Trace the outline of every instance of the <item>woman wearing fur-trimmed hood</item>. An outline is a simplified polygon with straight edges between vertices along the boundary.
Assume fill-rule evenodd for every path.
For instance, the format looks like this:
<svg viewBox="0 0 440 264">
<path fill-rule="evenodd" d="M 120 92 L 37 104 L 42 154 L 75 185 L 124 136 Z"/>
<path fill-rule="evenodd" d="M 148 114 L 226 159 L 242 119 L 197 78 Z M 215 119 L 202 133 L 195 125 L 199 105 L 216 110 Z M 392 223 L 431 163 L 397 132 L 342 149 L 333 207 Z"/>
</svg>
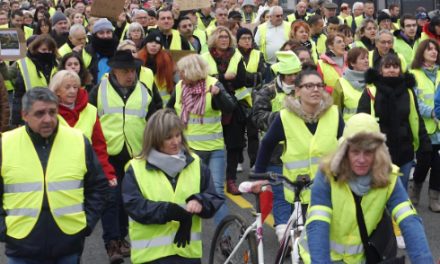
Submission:
<svg viewBox="0 0 440 264">
<path fill-rule="evenodd" d="M 315 71 L 303 71 L 295 78 L 295 92 L 285 98 L 284 103 L 285 108 L 280 111 L 280 115 L 275 118 L 261 142 L 255 169 L 257 173 L 266 171 L 272 152 L 275 147 L 279 142 L 284 141 L 285 145 L 284 151 L 281 157 L 283 164 L 283 174 L 289 177 L 292 181 L 296 180 L 297 176 L 307 174 L 313 179 L 318 169 L 318 165 L 320 158 L 335 150 L 337 146 L 337 139 L 341 136 L 344 125 L 344 122 L 330 95 L 324 89 L 325 86 L 319 74 Z M 285 187 L 284 192 L 285 198 L 288 202 L 293 203 L 293 192 Z M 303 204 L 309 204 L 310 193 L 305 191 L 301 197 Z"/>
<path fill-rule="evenodd" d="M 391 158 L 385 143 L 387 138 L 382 132 L 374 117 L 364 113 L 359 113 L 348 119 L 342 136 L 339 141 L 339 146 L 336 151 L 323 159 L 312 186 L 311 199 L 306 227 L 302 233 L 299 244 L 301 257 L 304 263 L 378 263 L 379 254 L 375 254 L 371 248 L 375 245 L 367 243 L 375 230 L 388 248 L 388 257 L 396 256 L 396 251 L 392 252 L 389 248 L 396 248 L 389 215 L 386 211 L 390 213 L 401 229 L 407 243 L 407 253 L 412 263 L 432 263 L 433 260 L 420 217 L 414 209 L 402 184 L 399 180 L 399 168 L 392 164 Z M 383 218 L 389 223 L 384 228 L 382 224 Z M 363 234 L 368 237 L 367 241 L 362 238 Z M 363 218 L 364 222 L 358 220 Z"/>
</svg>

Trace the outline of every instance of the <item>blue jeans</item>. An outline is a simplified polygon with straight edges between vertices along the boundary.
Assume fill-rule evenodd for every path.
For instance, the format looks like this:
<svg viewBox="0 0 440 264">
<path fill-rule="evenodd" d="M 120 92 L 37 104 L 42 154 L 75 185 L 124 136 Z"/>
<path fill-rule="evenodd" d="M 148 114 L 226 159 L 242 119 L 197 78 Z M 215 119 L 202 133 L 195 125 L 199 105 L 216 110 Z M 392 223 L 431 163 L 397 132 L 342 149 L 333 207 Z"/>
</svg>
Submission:
<svg viewBox="0 0 440 264">
<path fill-rule="evenodd" d="M 292 212 L 292 205 L 284 199 L 284 189 L 283 185 L 272 185 L 273 199 L 273 208 L 272 210 L 274 218 L 274 222 L 275 226 L 276 226 L 280 224 L 287 224 L 287 223 Z M 282 174 L 282 166 L 269 166 L 266 171 L 269 171 L 277 173 Z"/>
<path fill-rule="evenodd" d="M 401 166 L 400 167 L 400 172 L 403 174 L 399 177 L 406 191 L 408 187 L 409 176 L 411 169 L 413 166 L 414 162 L 413 161 L 409 161 L 411 162 L 406 163 Z"/>
<path fill-rule="evenodd" d="M 214 183 L 216 191 L 221 197 L 225 198 L 224 192 L 225 176 L 225 150 L 221 149 L 222 150 L 206 151 L 201 151 L 193 150 L 201 159 L 204 165 L 208 167 L 211 173 Z M 225 202 L 219 209 L 215 215 L 214 220 L 216 225 L 220 223 L 223 218 L 228 214 L 228 209 Z"/>
<path fill-rule="evenodd" d="M 58 258 L 58 259 L 38 260 L 29 259 L 25 258 L 7 257 L 7 263 L 10 264 L 78 264 L 80 261 L 80 255 L 78 254 L 72 254 L 74 255 L 70 255 Z"/>
</svg>

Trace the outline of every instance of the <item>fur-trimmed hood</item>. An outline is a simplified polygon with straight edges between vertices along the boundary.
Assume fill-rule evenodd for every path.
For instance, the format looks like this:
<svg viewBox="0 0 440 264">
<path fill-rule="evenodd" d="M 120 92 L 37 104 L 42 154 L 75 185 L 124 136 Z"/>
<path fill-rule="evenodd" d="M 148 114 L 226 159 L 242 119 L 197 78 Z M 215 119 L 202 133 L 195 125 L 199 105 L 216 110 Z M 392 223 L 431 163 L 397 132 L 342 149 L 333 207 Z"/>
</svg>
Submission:
<svg viewBox="0 0 440 264">
<path fill-rule="evenodd" d="M 324 90 L 322 90 L 323 97 L 318 109 L 316 113 L 312 115 L 308 114 L 303 111 L 300 99 L 297 97 L 291 96 L 287 96 L 284 101 L 284 105 L 287 109 L 295 114 L 302 119 L 307 123 L 317 123 L 320 118 L 333 104 L 333 100 L 330 94 Z"/>
<path fill-rule="evenodd" d="M 371 68 L 366 71 L 365 76 L 365 82 L 368 84 L 379 84 L 384 82 L 384 79 L 388 78 L 381 75 L 379 73 L 376 69 Z M 401 83 L 399 81 L 400 78 L 400 81 L 405 83 L 406 88 L 411 88 L 416 86 L 416 81 L 414 75 L 408 72 L 408 71 L 399 77 L 394 78 L 392 79 L 396 79 L 393 81 L 397 81 L 395 84 Z"/>
</svg>

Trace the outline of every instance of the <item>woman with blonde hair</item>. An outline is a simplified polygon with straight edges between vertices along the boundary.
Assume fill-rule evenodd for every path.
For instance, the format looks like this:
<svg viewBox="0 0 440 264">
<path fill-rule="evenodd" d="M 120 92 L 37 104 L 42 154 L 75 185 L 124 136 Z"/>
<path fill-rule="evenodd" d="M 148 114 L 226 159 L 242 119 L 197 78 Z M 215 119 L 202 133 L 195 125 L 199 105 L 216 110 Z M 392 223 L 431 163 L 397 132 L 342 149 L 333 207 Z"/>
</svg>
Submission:
<svg viewBox="0 0 440 264">
<path fill-rule="evenodd" d="M 391 158 L 385 143 L 386 139 L 374 117 L 364 113 L 353 115 L 348 121 L 336 152 L 323 159 L 312 186 L 310 206 L 305 230 L 300 241 L 300 252 L 304 263 L 377 263 L 382 260 L 373 248 L 374 244 L 369 243 L 370 239 L 374 239 L 378 236 L 388 246 L 394 249 L 394 253 L 390 252 L 391 257 L 395 258 L 396 248 L 389 211 L 402 230 L 406 241 L 408 255 L 412 263 L 433 263 L 433 258 L 431 254 L 421 220 L 414 209 L 402 184 L 398 179 L 399 168 L 392 164 Z"/>
<path fill-rule="evenodd" d="M 221 120 L 222 113 L 228 113 L 232 112 L 235 106 L 232 96 L 226 91 L 221 83 L 215 78 L 208 75 L 209 68 L 207 63 L 197 54 L 185 56 L 177 63 L 177 67 L 181 81 L 178 82 L 167 106 L 175 109 L 177 114 L 182 120 L 185 126 L 184 133 L 187 139 L 189 147 L 201 158 L 202 163 L 209 167 L 212 175 L 217 193 L 224 198 L 225 157 L 223 131 Z M 216 216 L 216 221 L 220 221 L 226 214 L 226 207 L 225 205 L 220 208 L 219 212 Z"/>
<path fill-rule="evenodd" d="M 100 162 L 104 172 L 109 182 L 109 186 L 113 187 L 117 185 L 117 180 L 114 169 L 108 161 L 107 147 L 98 116 L 96 107 L 88 103 L 88 93 L 85 89 L 81 88 L 81 81 L 77 73 L 71 70 L 59 70 L 53 77 L 49 85 L 49 89 L 59 98 L 59 109 L 58 111 L 60 124 L 76 128 L 82 131 L 84 135 L 88 138 Z"/>
<path fill-rule="evenodd" d="M 201 263 L 202 253 L 202 218 L 208 218 L 212 217 L 225 200 L 217 194 L 209 170 L 197 155 L 192 153 L 184 133 L 185 125 L 172 109 L 162 109 L 152 115 L 144 131 L 143 147 L 140 156 L 133 159 L 128 163 L 128 167 L 122 183 L 122 197 L 125 209 L 132 220 L 129 224 L 129 234 L 132 245 L 131 254 L 131 263 Z"/>
<path fill-rule="evenodd" d="M 202 54 L 203 59 L 208 62 L 209 68 L 209 75 L 217 78 L 223 85 L 228 93 L 233 96 L 236 105 L 233 113 L 223 115 L 222 125 L 227 153 L 227 166 L 226 171 L 227 187 L 227 191 L 232 194 L 236 195 L 240 194 L 235 182 L 238 164 L 243 162 L 243 157 L 242 152 L 246 145 L 245 136 L 246 123 L 250 112 L 250 108 L 252 104 L 250 91 L 246 89 L 246 71 L 241 54 L 236 48 L 236 41 L 230 30 L 222 26 L 218 26 L 208 38 L 208 42 L 209 52 Z"/>
</svg>

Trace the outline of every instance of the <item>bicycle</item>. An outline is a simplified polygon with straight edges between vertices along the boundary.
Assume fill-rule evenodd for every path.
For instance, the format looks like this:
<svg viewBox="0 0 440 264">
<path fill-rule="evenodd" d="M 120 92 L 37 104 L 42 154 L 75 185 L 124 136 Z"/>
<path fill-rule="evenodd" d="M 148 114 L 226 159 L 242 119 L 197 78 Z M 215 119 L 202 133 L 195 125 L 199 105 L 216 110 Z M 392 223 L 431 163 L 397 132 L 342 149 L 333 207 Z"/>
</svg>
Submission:
<svg viewBox="0 0 440 264">
<path fill-rule="evenodd" d="M 288 222 L 285 234 L 276 254 L 275 263 L 282 264 L 290 252 L 291 264 L 300 263 L 299 249 L 298 245 L 300 234 L 304 227 L 304 222 L 305 218 L 301 204 L 300 197 L 301 192 L 312 184 L 312 181 L 308 175 L 299 175 L 295 181 L 291 181 L 283 175 L 272 172 L 250 174 L 250 179 L 261 180 L 254 182 L 244 182 L 240 184 L 239 188 L 242 193 L 253 193 L 256 197 L 256 213 L 254 214 L 255 220 L 252 224 L 239 215 L 230 215 L 221 221 L 216 230 L 211 244 L 209 260 L 209 264 L 264 264 L 263 233 L 263 224 L 259 204 L 258 193 L 266 191 L 269 183 L 276 185 L 283 184 L 291 188 L 295 192 L 294 205 L 294 210 L 291 215 Z M 289 241 L 293 241 L 292 245 Z"/>
</svg>

